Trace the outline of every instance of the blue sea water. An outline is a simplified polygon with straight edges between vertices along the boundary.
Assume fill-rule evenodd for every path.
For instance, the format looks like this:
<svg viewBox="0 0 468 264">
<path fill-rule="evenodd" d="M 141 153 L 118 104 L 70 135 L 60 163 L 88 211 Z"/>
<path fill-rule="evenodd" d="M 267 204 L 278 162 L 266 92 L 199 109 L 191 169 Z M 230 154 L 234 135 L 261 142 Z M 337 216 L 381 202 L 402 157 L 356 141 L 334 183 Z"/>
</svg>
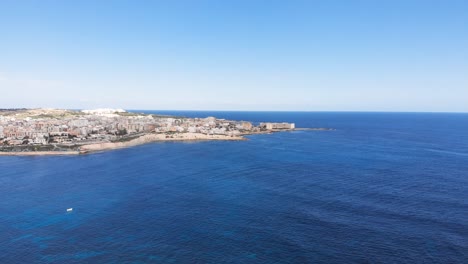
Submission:
<svg viewBox="0 0 468 264">
<path fill-rule="evenodd" d="M 159 113 L 201 117 L 212 116 L 236 120 L 296 122 L 297 127 L 332 127 L 336 131 L 299 131 L 249 136 L 249 141 L 233 142 L 195 142 L 157 143 L 89 155 L 46 157 L 0 157 L 0 263 L 468 263 L 468 114 L 413 113 L 217 112 L 154 111 Z M 73 213 L 65 212 L 68 207 L 74 207 Z"/>
</svg>

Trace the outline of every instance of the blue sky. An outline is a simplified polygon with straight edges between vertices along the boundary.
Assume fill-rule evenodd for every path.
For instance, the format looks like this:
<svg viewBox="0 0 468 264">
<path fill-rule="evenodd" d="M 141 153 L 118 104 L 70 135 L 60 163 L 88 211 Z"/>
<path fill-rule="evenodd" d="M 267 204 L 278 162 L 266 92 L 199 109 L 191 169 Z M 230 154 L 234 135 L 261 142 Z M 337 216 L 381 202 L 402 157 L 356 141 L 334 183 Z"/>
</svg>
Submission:
<svg viewBox="0 0 468 264">
<path fill-rule="evenodd" d="M 441 111 L 468 112 L 468 1 L 394 0 L 368 1 L 337 0 L 309 1 L 239 1 L 197 1 L 46 1 L 1 0 L 0 8 L 0 107 L 36 107 L 81 108 L 111 107 L 133 109 L 247 110 L 354 111 Z"/>
</svg>

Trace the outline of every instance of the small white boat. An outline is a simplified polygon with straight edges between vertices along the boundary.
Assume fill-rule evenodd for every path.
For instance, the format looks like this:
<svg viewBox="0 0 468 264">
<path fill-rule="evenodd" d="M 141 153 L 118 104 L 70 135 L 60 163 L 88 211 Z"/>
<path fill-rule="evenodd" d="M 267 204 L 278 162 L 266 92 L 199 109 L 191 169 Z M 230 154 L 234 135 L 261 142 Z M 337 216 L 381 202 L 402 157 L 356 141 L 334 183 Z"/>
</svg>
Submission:
<svg viewBox="0 0 468 264">
<path fill-rule="evenodd" d="M 73 208 L 69 208 L 65 211 L 69 212 L 73 211 Z"/>
</svg>

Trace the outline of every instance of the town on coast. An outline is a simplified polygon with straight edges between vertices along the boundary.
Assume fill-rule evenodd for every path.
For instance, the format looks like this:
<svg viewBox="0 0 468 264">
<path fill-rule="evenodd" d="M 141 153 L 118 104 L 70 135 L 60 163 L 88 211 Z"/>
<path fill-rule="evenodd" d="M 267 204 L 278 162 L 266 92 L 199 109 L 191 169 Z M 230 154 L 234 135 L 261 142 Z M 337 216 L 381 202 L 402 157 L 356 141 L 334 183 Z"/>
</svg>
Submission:
<svg viewBox="0 0 468 264">
<path fill-rule="evenodd" d="M 0 109 L 0 155 L 61 155 L 78 154 L 111 149 L 121 148 L 159 141 L 210 140 L 244 140 L 243 135 L 268 133 L 280 131 L 289 131 L 295 129 L 295 123 L 262 123 L 256 124 L 246 121 L 234 121 L 212 117 L 202 118 L 191 118 L 161 115 L 128 112 L 121 109 L 102 109 L 77 111 L 73 110 L 51 109 Z"/>
</svg>

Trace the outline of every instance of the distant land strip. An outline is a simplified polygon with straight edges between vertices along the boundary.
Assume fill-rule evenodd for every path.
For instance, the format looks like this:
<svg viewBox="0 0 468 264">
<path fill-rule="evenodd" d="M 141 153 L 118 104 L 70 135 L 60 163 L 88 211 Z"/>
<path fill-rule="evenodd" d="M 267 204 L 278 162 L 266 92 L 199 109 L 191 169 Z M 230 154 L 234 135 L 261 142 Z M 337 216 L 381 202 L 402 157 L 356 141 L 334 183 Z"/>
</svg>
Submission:
<svg viewBox="0 0 468 264">
<path fill-rule="evenodd" d="M 58 109 L 0 109 L 0 155 L 75 155 L 129 147 L 154 142 L 175 141 L 238 140 L 246 140 L 245 135 L 260 134 L 266 134 L 283 131 L 306 130 L 335 130 L 330 128 L 296 128 L 294 123 L 283 122 L 279 123 L 265 122 L 254 124 L 248 121 L 238 121 L 222 119 L 213 117 L 201 118 L 192 118 L 128 112 L 122 109 L 111 109 L 83 110 L 79 111 Z"/>
</svg>

